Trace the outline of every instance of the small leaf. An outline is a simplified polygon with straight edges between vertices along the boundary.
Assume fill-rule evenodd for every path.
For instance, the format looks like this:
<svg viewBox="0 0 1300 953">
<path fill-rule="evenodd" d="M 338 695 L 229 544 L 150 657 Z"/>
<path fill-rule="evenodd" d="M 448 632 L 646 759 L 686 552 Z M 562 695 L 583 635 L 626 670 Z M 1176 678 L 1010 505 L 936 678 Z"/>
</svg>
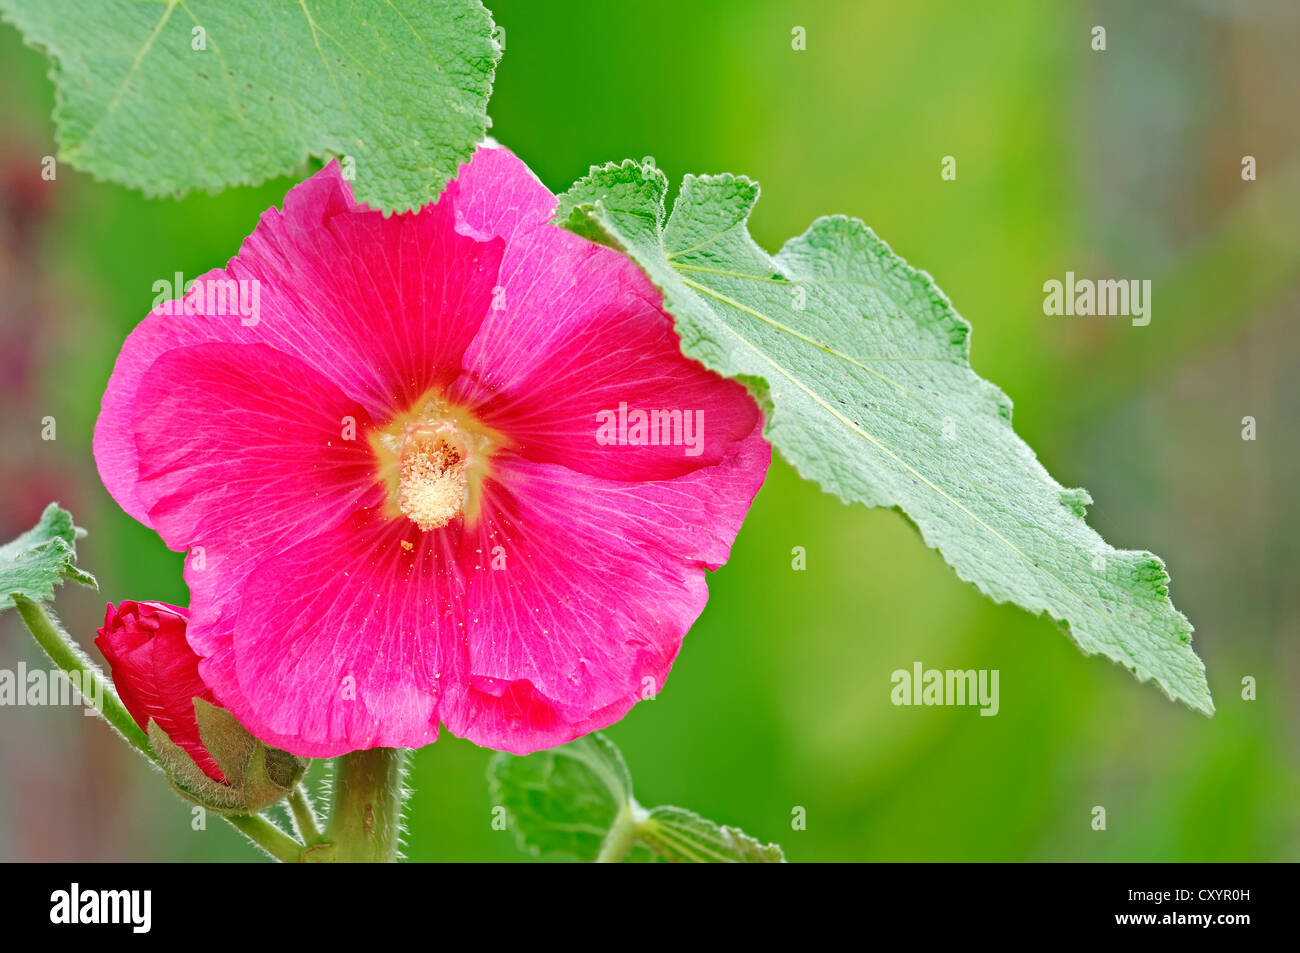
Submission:
<svg viewBox="0 0 1300 953">
<path fill-rule="evenodd" d="M 632 799 L 631 777 L 618 749 L 608 739 L 598 733 L 524 758 L 499 752 L 488 768 L 493 804 L 506 807 L 521 848 L 537 856 L 594 861 L 621 808 Z"/>
<path fill-rule="evenodd" d="M 612 850 L 611 860 L 656 859 L 673 862 L 783 862 L 781 848 L 762 844 L 735 828 L 723 827 L 681 808 L 661 807 L 646 812 L 634 799 L 630 774 L 617 747 L 603 735 L 595 733 L 565 745 L 524 757 L 500 753 L 493 758 L 488 772 L 494 806 L 504 806 L 521 847 L 538 857 L 593 861 Z"/>
<path fill-rule="evenodd" d="M 19 594 L 35 602 L 47 601 L 53 597 L 54 587 L 67 578 L 93 588 L 97 586 L 94 576 L 76 567 L 75 541 L 85 535 L 85 531 L 75 526 L 70 513 L 51 502 L 45 510 L 36 526 L 0 548 L 0 610 L 13 608 L 13 594 Z"/>
<path fill-rule="evenodd" d="M 756 182 L 733 175 L 686 177 L 670 216 L 665 213 L 666 179 L 659 170 L 629 161 L 595 168 L 560 199 L 557 220 L 589 237 L 597 225 L 609 243 L 626 250 L 663 292 L 685 353 L 716 372 L 746 382 L 765 409 L 767 437 L 799 471 L 845 501 L 900 509 L 963 579 L 997 602 L 1011 602 L 1059 621 L 1085 654 L 1101 653 L 1204 714 L 1214 711 L 1203 665 L 1191 648 L 1191 624 L 1170 602 L 1164 564 L 1151 553 L 1114 549 L 1084 522 L 1088 493 L 1064 487 L 1053 479 L 1011 427 L 1011 401 L 998 388 L 977 376 L 969 365 L 969 327 L 929 276 L 907 264 L 860 221 L 841 216 L 819 219 L 773 257 L 755 244 L 746 223 L 759 194 Z"/>
<path fill-rule="evenodd" d="M 49 53 L 56 94 L 55 119 L 59 158 L 100 178 L 137 188 L 152 196 L 254 183 L 297 169 L 309 157 L 349 157 L 343 168 L 358 199 L 386 211 L 416 208 L 433 200 L 482 139 L 489 124 L 485 109 L 500 51 L 491 17 L 479 0 L 392 0 L 383 3 L 241 0 L 161 0 L 155 4 L 128 0 L 0 0 L 0 14 L 21 31 L 28 43 Z"/>
<path fill-rule="evenodd" d="M 772 844 L 765 845 L 736 828 L 718 825 L 690 811 L 674 807 L 657 807 L 639 826 L 639 839 L 667 862 L 782 863 L 785 859 L 779 846 Z"/>
</svg>

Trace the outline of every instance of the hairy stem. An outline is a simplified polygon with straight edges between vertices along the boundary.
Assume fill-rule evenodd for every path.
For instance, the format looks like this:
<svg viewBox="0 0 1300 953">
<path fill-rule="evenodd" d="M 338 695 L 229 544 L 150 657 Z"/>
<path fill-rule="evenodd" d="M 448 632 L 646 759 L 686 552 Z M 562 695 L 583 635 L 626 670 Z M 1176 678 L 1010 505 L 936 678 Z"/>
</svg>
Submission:
<svg viewBox="0 0 1300 953">
<path fill-rule="evenodd" d="M 337 862 L 395 862 L 398 858 L 405 795 L 404 780 L 408 753 L 403 749 L 375 748 L 351 753 L 335 759 L 329 819 L 325 840 L 333 845 L 333 860 Z"/>
<path fill-rule="evenodd" d="M 288 799 L 290 810 L 299 835 L 304 844 L 310 846 L 320 841 L 322 836 L 312 804 L 302 785 L 295 786 Z"/>
<path fill-rule="evenodd" d="M 275 860 L 286 863 L 295 863 L 300 861 L 303 847 L 279 827 L 261 815 L 226 816 L 227 821 L 267 854 Z"/>
<path fill-rule="evenodd" d="M 151 760 L 156 760 L 145 734 L 139 727 L 101 671 L 61 627 L 43 605 L 32 601 L 19 594 L 14 594 L 12 598 L 18 612 L 37 643 L 60 670 L 74 677 L 83 697 L 123 738 Z"/>
</svg>

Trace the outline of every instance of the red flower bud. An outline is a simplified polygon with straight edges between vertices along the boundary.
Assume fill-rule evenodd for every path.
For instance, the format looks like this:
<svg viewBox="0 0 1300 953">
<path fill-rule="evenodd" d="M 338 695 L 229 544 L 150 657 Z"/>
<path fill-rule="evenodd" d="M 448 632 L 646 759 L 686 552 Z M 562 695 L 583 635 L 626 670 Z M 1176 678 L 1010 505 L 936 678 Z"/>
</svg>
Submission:
<svg viewBox="0 0 1300 953">
<path fill-rule="evenodd" d="M 99 628 L 95 643 L 109 662 L 114 683 L 127 710 L 147 734 L 150 719 L 213 780 L 223 783 L 227 780 L 201 739 L 194 706 L 196 696 L 216 705 L 215 697 L 200 678 L 198 671 L 199 658 L 186 641 L 188 610 L 161 603 L 125 601 L 116 606 L 108 604 L 103 628 Z"/>
</svg>

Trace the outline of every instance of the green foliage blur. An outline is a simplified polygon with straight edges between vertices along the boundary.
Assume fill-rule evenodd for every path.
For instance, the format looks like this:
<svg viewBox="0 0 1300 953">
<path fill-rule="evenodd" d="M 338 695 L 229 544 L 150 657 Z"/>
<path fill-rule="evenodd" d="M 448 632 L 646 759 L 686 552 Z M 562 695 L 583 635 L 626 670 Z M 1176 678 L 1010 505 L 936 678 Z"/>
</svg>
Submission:
<svg viewBox="0 0 1300 953">
<path fill-rule="evenodd" d="M 611 728 L 645 803 L 678 804 L 783 846 L 790 860 L 1295 860 L 1300 858 L 1300 514 L 1297 510 L 1300 305 L 1300 66 L 1286 44 L 1300 31 L 1300 11 L 1279 3 L 808 2 L 663 0 L 652 4 L 489 2 L 507 43 L 490 108 L 494 137 L 517 152 L 555 192 L 604 160 L 650 156 L 676 182 L 685 172 L 746 172 L 764 187 L 751 229 L 772 250 L 826 212 L 856 215 L 936 280 L 973 325 L 973 366 L 1016 401 L 1016 426 L 1061 483 L 1092 490 L 1091 522 L 1114 545 L 1153 550 L 1167 561 L 1175 604 L 1191 618 L 1219 713 L 1210 720 L 1172 703 L 1107 660 L 1084 658 L 1050 621 L 988 602 L 955 576 L 898 513 L 844 507 L 777 460 L 663 692 Z M 151 599 L 187 604 L 180 557 L 119 510 L 98 482 L 89 446 L 100 397 L 125 334 L 149 311 L 155 281 L 195 277 L 232 257 L 264 208 L 280 202 L 292 179 L 175 201 L 146 199 L 59 165 L 56 183 L 40 180 L 40 158 L 53 152 L 47 62 L 0 26 L 0 228 L 2 538 L 16 535 L 56 497 L 92 532 L 79 549 L 102 592 L 61 590 L 56 607 L 72 632 L 87 646 L 108 600 Z M 216 818 L 196 833 L 189 808 L 98 722 L 73 709 L 0 708 L 0 860 L 253 859 L 254 851 Z M 415 755 L 406 855 L 415 860 L 522 860 L 510 834 L 493 828 L 485 771 L 491 752 L 447 736 Z M 1081 276 L 1153 279 L 1153 321 L 1044 316 L 1042 284 L 1070 270 Z M 1000 670 L 1000 712 L 892 706 L 890 673 L 919 661 L 927 667 Z M 11 613 L 0 620 L 0 667 L 43 664 Z M 1107 26 L 1107 51 L 1090 49 L 1092 25 Z M 1242 156 L 1256 156 L 1258 180 L 1242 181 Z M 57 419 L 57 441 L 41 441 L 41 419 Z M 939 177 L 946 155 L 957 158 L 956 180 Z M 1246 415 L 1257 419 L 1257 440 L 1241 439 Z M 806 28 L 806 50 L 792 50 L 793 27 Z M 807 570 L 792 570 L 793 548 L 805 548 Z M 1093 830 L 1095 806 L 1106 808 L 1106 830 Z M 1257 699 L 1242 699 L 1245 677 L 1257 682 Z"/>
</svg>

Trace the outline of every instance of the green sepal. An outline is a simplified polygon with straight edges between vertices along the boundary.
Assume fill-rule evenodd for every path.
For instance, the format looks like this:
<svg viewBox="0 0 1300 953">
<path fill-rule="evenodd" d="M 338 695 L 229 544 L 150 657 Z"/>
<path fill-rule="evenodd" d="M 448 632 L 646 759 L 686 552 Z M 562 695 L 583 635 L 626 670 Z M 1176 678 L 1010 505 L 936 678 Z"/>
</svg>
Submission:
<svg viewBox="0 0 1300 953">
<path fill-rule="evenodd" d="M 147 732 L 150 743 L 173 789 L 184 798 L 207 809 L 223 815 L 246 814 L 242 793 L 233 786 L 220 783 L 207 776 L 186 751 L 171 740 L 155 721 L 150 719 Z"/>
<path fill-rule="evenodd" d="M 256 814 L 285 798 L 305 774 L 309 760 L 266 745 L 247 731 L 229 711 L 199 698 L 194 698 L 194 708 L 201 741 L 228 781 L 226 785 L 207 776 L 185 750 L 174 743 L 154 721 L 150 720 L 148 735 L 152 746 L 174 789 L 185 798 L 217 813 L 228 815 Z"/>
<path fill-rule="evenodd" d="M 227 710 L 196 697 L 194 704 L 201 740 L 232 785 L 241 791 L 242 802 L 247 813 L 257 813 L 285 798 L 305 774 L 310 761 L 265 744 L 254 736 Z"/>
<path fill-rule="evenodd" d="M 232 786 L 237 787 L 242 784 L 259 742 L 228 710 L 212 704 L 197 696 L 193 701 L 200 737 L 204 745 Z"/>
<path fill-rule="evenodd" d="M 244 799 L 250 813 L 255 813 L 278 802 L 287 796 L 306 771 L 308 761 L 257 741 L 255 754 L 249 763 L 243 782 Z"/>
</svg>

